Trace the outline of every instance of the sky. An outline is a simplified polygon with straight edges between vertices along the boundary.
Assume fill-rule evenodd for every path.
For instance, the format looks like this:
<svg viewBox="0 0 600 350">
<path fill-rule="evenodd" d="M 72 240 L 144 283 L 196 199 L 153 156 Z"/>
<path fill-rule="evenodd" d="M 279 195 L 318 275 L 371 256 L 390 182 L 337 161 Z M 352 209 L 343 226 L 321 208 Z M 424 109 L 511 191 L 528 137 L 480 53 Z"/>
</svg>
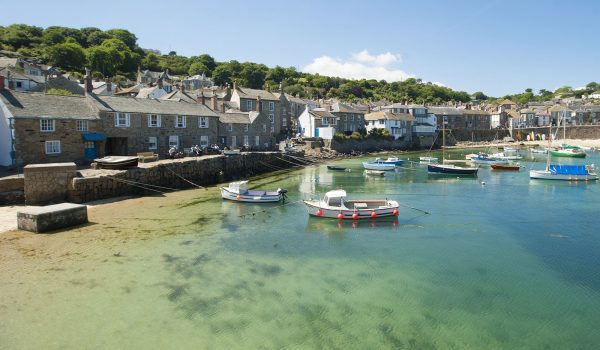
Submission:
<svg viewBox="0 0 600 350">
<path fill-rule="evenodd" d="M 78 28 L 93 26 L 103 29 L 124 28 L 135 34 L 141 47 L 189 56 L 208 53 L 218 61 L 239 60 L 287 67 L 294 66 L 300 71 L 357 79 L 362 78 L 395 81 L 413 77 L 471 93 L 481 91 L 495 97 L 522 92 L 527 88 L 553 90 L 561 86 L 581 87 L 592 81 L 600 81 L 600 49 L 597 26 L 600 19 L 600 1 L 564 0 L 442 0 L 398 1 L 312 0 L 289 1 L 253 0 L 202 1 L 105 0 L 101 1 L 55 0 L 50 8 L 47 1 L 30 0 L 25 7 L 17 1 L 4 2 L 0 14 L 0 25 L 22 23 L 44 27 L 56 25 Z"/>
</svg>

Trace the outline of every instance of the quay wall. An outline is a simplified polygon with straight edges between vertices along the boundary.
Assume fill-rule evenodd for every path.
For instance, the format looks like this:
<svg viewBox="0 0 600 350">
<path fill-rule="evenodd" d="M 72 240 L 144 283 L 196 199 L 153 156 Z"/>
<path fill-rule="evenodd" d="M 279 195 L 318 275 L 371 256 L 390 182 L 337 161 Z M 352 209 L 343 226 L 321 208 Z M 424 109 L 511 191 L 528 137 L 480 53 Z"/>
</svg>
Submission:
<svg viewBox="0 0 600 350">
<path fill-rule="evenodd" d="M 453 145 L 457 142 L 463 142 L 467 141 L 478 142 L 501 140 L 505 137 L 511 136 L 509 130 L 503 129 L 489 129 L 473 130 L 453 129 L 451 130 L 446 130 L 446 145 Z M 436 141 L 437 145 L 441 146 L 442 142 L 441 131 L 440 129 L 439 135 Z"/>
<path fill-rule="evenodd" d="M 142 184 L 179 189 L 191 188 L 195 186 L 185 180 L 201 186 L 206 186 L 237 179 L 245 178 L 260 174 L 292 167 L 300 163 L 280 153 L 245 153 L 234 156 L 211 156 L 199 158 L 186 158 L 144 167 L 132 168 L 109 175 L 90 176 L 73 178 L 68 190 L 68 201 L 78 203 L 126 195 L 142 195 L 157 194 Z M 162 188 L 155 188 L 156 190 L 164 192 L 169 190 Z"/>
<path fill-rule="evenodd" d="M 334 150 L 340 153 L 349 154 L 353 152 L 375 152 L 385 150 L 399 150 L 397 149 L 405 150 L 419 148 L 419 143 L 412 140 L 406 141 L 402 139 L 397 140 L 383 139 L 354 139 L 350 138 L 348 139 L 340 139 L 324 140 L 324 147 Z"/>
<path fill-rule="evenodd" d="M 67 198 L 68 187 L 71 181 L 76 175 L 76 165 L 72 162 L 66 163 L 31 164 L 24 167 L 24 189 L 25 203 L 28 205 L 41 205 L 49 203 L 59 203 L 64 202 Z"/>
<path fill-rule="evenodd" d="M 567 125 L 566 127 L 560 127 L 557 133 L 556 127 L 552 127 L 552 133 L 557 135 L 557 139 L 563 139 L 563 131 L 567 139 L 580 139 L 584 140 L 589 139 L 600 139 L 600 125 L 575 125 L 571 126 Z M 533 127 L 529 128 L 512 129 L 512 133 L 514 140 L 526 140 L 527 135 L 534 131 L 534 135 L 541 135 L 543 134 L 547 136 L 549 133 L 549 127 Z"/>
</svg>

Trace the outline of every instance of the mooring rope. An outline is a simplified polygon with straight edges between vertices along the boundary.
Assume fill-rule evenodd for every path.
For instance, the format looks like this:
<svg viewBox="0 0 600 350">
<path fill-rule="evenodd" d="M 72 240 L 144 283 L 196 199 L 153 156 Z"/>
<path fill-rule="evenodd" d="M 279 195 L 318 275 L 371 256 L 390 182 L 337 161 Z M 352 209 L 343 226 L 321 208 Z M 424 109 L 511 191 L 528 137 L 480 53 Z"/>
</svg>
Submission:
<svg viewBox="0 0 600 350">
<path fill-rule="evenodd" d="M 171 171 L 174 175 L 191 184 L 197 187 L 198 188 L 208 190 L 208 189 L 202 186 L 196 184 L 191 181 L 186 179 L 183 177 L 179 175 L 174 171 L 168 167 L 164 167 L 168 170 Z"/>
</svg>

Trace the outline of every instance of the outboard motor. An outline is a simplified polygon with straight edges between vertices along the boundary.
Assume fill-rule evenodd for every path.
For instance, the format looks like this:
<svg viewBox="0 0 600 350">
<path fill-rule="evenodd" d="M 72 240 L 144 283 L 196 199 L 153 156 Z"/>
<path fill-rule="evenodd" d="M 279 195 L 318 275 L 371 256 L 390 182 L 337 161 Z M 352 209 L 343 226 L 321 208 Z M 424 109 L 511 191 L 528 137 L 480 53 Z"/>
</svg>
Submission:
<svg viewBox="0 0 600 350">
<path fill-rule="evenodd" d="M 285 194 L 289 191 L 285 189 L 278 188 L 277 191 L 280 195 L 281 193 L 283 203 L 285 203 L 286 198 L 287 200 L 287 195 Z"/>
</svg>

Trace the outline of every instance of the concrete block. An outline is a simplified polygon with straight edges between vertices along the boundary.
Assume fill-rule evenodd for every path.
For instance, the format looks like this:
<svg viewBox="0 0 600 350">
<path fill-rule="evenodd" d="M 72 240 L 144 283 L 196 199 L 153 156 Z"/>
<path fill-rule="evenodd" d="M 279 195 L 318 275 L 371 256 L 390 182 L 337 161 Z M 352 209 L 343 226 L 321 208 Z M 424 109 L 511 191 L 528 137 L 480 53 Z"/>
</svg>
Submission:
<svg viewBox="0 0 600 350">
<path fill-rule="evenodd" d="M 78 204 L 68 203 L 63 203 L 54 205 L 27 208 L 22 210 L 17 213 L 17 219 L 18 229 L 39 233 L 80 225 L 88 222 L 87 210 L 87 206 Z"/>
</svg>

